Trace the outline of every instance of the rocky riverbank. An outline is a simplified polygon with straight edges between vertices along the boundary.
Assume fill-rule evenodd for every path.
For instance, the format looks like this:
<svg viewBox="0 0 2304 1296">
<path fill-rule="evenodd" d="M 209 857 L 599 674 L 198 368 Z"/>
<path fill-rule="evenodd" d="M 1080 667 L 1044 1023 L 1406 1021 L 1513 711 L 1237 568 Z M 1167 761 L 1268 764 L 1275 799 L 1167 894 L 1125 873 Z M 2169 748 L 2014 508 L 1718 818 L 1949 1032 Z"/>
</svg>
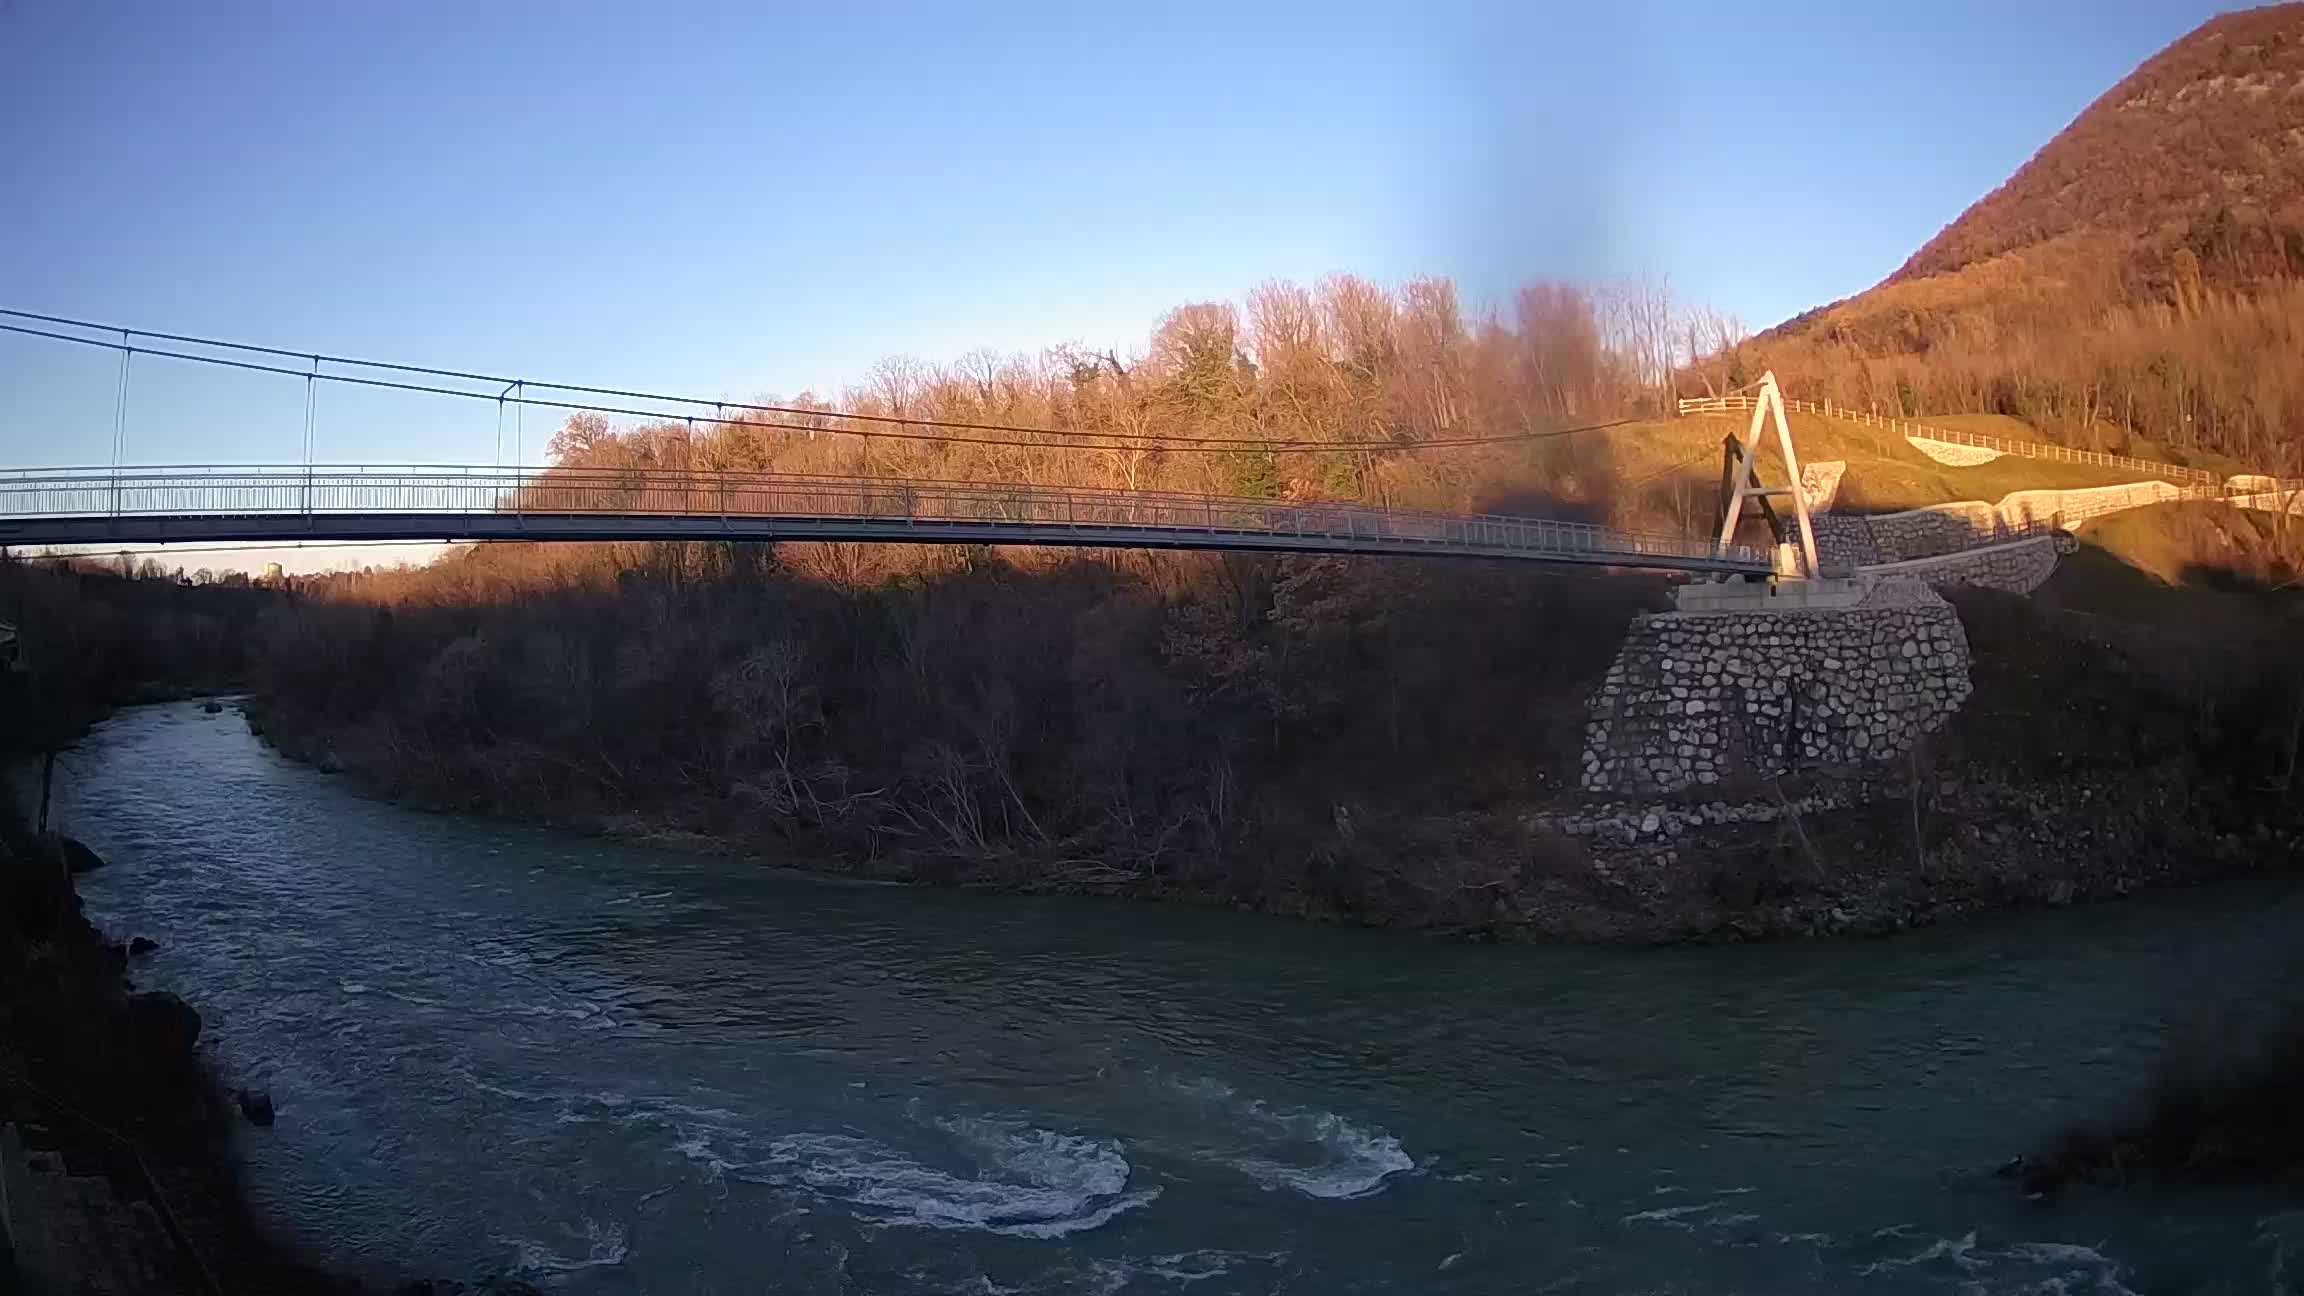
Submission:
<svg viewBox="0 0 2304 1296">
<path fill-rule="evenodd" d="M 1568 835 L 1614 902 L 1585 905 L 1589 933 L 1603 939 L 1746 939 L 1833 933 L 1883 934 L 1994 910 L 2065 905 L 2123 897 L 2146 888 L 2208 881 L 2293 865 L 2303 835 L 2294 822 L 2267 822 L 2258 810 L 2204 802 L 2188 768 L 2174 766 L 2127 771 L 2091 771 L 2020 783 L 1975 770 L 1811 783 L 1776 800 L 1748 803 L 1655 804 L 1613 803 L 1567 816 L 1535 815 L 1532 827 Z"/>
<path fill-rule="evenodd" d="M 134 960 L 150 943 L 107 941 L 82 915 L 71 871 L 102 863 L 79 847 L 76 860 L 56 842 L 37 841 L 12 825 L 0 825 L 0 1174 L 5 1174 L 8 1247 L 0 1249 L 0 1288 L 126 1296 L 367 1296 L 380 1290 L 414 1296 L 475 1292 L 533 1296 L 534 1289 L 516 1280 L 492 1279 L 480 1285 L 408 1281 L 381 1289 L 323 1267 L 268 1233 L 251 1213 L 237 1181 L 232 1142 L 240 1123 L 269 1108 L 269 1099 L 226 1092 L 198 1048 L 202 1026 L 197 1010 L 172 994 L 134 989 Z"/>
</svg>

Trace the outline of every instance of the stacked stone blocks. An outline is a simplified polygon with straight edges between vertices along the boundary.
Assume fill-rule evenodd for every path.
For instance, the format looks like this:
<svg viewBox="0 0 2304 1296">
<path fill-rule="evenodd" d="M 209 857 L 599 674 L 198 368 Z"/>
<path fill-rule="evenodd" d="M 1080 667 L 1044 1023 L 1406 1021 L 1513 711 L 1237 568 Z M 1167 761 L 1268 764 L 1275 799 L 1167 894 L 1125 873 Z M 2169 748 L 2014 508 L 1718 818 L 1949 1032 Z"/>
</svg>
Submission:
<svg viewBox="0 0 2304 1296">
<path fill-rule="evenodd" d="M 1970 694 L 1967 643 L 1954 609 L 1923 587 L 1899 581 L 1864 606 L 1848 610 L 1716 615 L 1665 613 L 1638 618 L 1591 703 L 1581 782 L 1588 792 L 1656 796 L 1821 768 L 1858 766 L 1903 754 L 1922 736 L 1942 726 Z"/>
</svg>

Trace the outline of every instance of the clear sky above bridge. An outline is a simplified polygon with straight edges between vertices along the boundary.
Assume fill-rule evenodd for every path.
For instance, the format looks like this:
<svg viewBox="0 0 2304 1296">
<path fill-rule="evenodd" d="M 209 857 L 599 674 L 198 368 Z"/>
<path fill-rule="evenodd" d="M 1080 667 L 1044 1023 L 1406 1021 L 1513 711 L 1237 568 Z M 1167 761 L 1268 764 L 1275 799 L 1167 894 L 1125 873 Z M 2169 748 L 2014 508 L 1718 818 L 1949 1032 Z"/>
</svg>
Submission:
<svg viewBox="0 0 2304 1296">
<path fill-rule="evenodd" d="M 84 0 L 0 0 L 0 304 L 146 327 L 491 371 L 737 396 L 840 388 L 885 355 L 1141 342 L 1160 311 L 1281 276 L 1454 274 L 1476 302 L 1532 275 L 1668 274 L 1679 297 L 1736 312 L 1756 327 L 1869 285 L 2016 166 L 2117 77 L 2220 6 L 2188 0 L 1955 0 L 1929 5 L 1631 0 L 1614 4 L 757 4 L 115 4 Z M 127 457 L 143 461 L 296 459 L 303 395 L 293 384 L 167 372 L 138 370 Z M 99 464 L 110 459 L 113 357 L 0 336 L 0 461 Z M 319 455 L 330 460 L 488 460 L 493 411 L 345 398 L 321 409 Z"/>
</svg>

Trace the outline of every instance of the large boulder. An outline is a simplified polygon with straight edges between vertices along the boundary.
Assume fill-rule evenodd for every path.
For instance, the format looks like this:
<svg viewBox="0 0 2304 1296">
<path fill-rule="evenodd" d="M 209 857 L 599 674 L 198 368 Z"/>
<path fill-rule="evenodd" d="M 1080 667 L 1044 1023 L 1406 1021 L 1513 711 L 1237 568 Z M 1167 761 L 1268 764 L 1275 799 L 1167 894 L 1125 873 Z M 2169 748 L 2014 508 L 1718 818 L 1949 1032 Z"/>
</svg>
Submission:
<svg viewBox="0 0 2304 1296">
<path fill-rule="evenodd" d="M 202 1024 L 198 1012 L 176 995 L 163 991 L 131 993 L 127 1001 L 129 1015 L 136 1032 L 155 1052 L 165 1056 L 180 1055 L 188 1058 L 197 1043 Z"/>
<path fill-rule="evenodd" d="M 30 940 L 46 940 L 54 933 L 59 920 L 77 900 L 67 880 L 58 870 L 56 861 L 44 852 L 19 850 L 0 838 L 0 928 L 12 924 L 17 933 Z"/>
<path fill-rule="evenodd" d="M 267 1091 L 256 1089 L 239 1089 L 234 1091 L 233 1097 L 243 1115 L 250 1123 L 260 1126 L 271 1126 L 275 1120 L 275 1110 L 273 1102 Z"/>
<path fill-rule="evenodd" d="M 56 839 L 59 850 L 72 874 L 78 875 L 92 871 L 103 866 L 106 862 L 86 845 L 68 836 L 58 835 Z"/>
</svg>

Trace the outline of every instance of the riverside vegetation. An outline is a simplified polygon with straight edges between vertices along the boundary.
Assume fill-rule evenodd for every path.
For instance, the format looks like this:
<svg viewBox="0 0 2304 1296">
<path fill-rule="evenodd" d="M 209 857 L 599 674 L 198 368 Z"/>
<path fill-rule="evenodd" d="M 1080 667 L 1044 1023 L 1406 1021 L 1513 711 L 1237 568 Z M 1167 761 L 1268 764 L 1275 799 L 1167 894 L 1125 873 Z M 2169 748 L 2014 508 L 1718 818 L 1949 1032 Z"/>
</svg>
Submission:
<svg viewBox="0 0 2304 1296">
<path fill-rule="evenodd" d="M 2254 832 L 2287 832 L 2285 809 L 2261 789 L 2290 780 L 2298 703 L 2277 644 L 2296 537 L 2272 518 L 2214 531 L 2230 590 L 2170 588 L 2101 553 L 2035 603 L 1965 599 L 1979 694 L 1921 758 L 1889 770 L 1807 770 L 1805 783 L 1866 789 L 1855 800 L 1898 808 L 1624 845 L 1552 835 L 1539 821 L 1576 787 L 1587 700 L 1636 613 L 1665 605 L 1662 580 L 1404 560 L 801 544 L 495 545 L 419 568 L 311 579 L 262 626 L 253 712 L 275 742 L 418 803 L 557 821 L 882 877 L 1167 896 L 1375 924 L 1629 941 L 1899 926 L 1981 906 L 2062 900 L 2243 868 L 2266 857 Z M 1159 436 L 1139 451 L 905 442 L 744 421 L 616 427 L 578 415 L 553 442 L 560 465 L 631 476 L 697 467 L 1203 488 L 1459 508 L 1503 503 L 1662 529 L 1693 530 L 1722 426 L 1664 419 L 1554 438 L 1492 440 L 1661 404 L 1669 310 L 1655 296 L 1533 286 L 1512 321 L 1464 322 L 1446 285 L 1429 280 L 1391 295 L 1341 277 L 1314 291 L 1271 285 L 1247 309 L 1189 306 L 1163 321 L 1141 358 L 890 367 L 848 403 L 869 412 L 951 421 L 1142 428 Z M 1851 455 L 1844 493 L 1882 506 L 1960 472 L 1812 418 L 1802 428 Z M 1980 471 L 2089 485 L 2103 469 L 1997 464 Z M 1270 454 L 1195 451 L 1181 436 L 1270 436 Z M 2191 551 L 2193 514 L 2164 508 L 2152 531 Z M 1720 794 L 1774 802 L 1800 789 L 1750 783 Z"/>
</svg>

